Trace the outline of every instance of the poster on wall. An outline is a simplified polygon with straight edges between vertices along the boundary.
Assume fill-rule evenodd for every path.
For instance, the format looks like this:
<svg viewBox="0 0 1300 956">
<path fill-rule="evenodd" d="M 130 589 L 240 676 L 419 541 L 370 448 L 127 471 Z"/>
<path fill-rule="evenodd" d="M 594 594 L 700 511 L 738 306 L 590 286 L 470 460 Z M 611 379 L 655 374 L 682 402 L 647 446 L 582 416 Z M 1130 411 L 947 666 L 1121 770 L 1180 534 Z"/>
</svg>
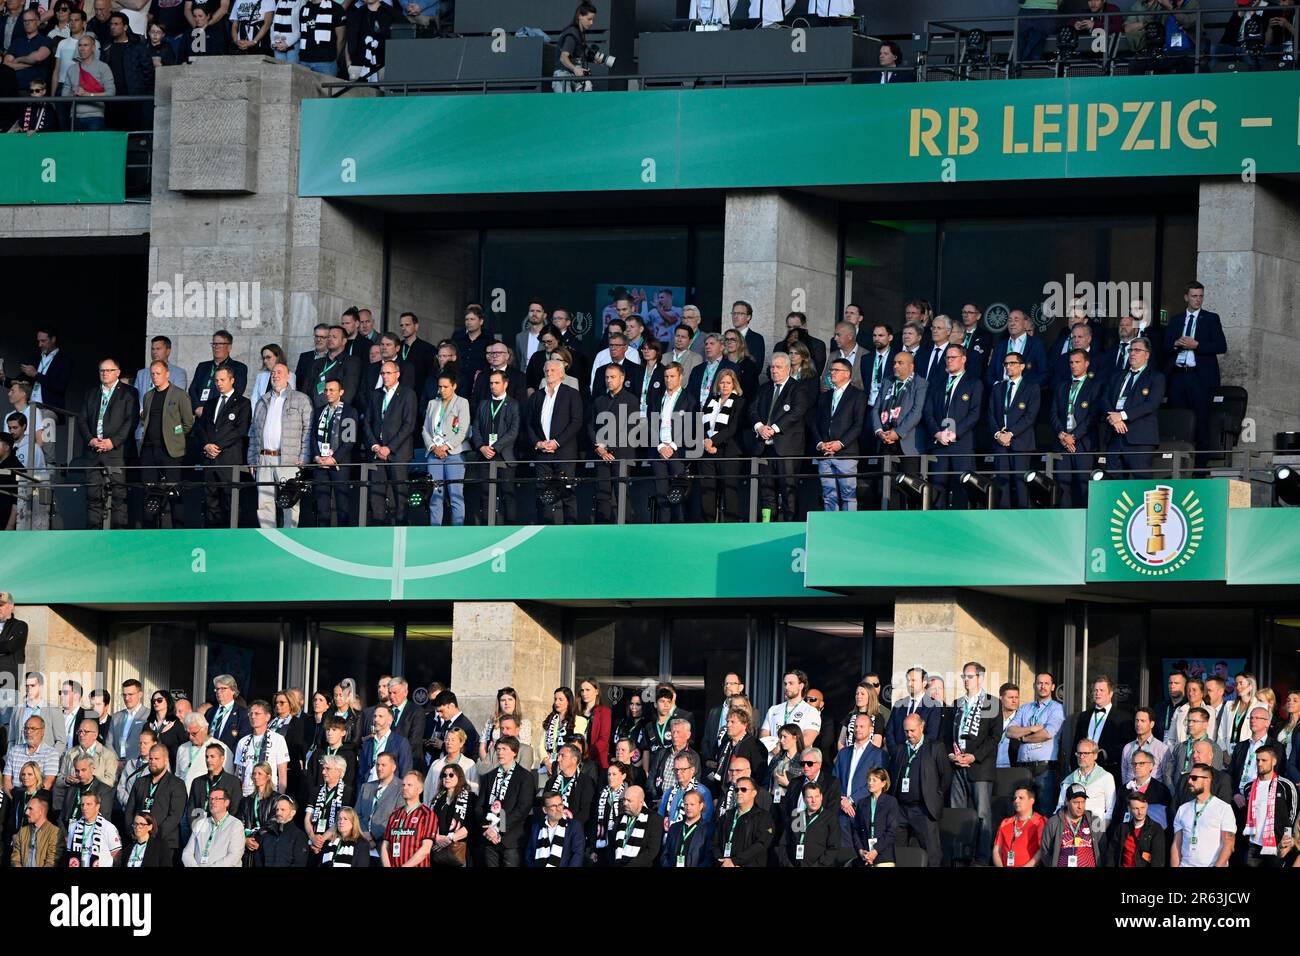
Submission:
<svg viewBox="0 0 1300 956">
<path fill-rule="evenodd" d="M 682 316 L 681 306 L 686 302 L 686 287 L 661 285 L 654 283 L 597 283 L 595 294 L 595 311 L 598 321 L 595 333 L 598 338 L 603 338 L 608 322 L 618 314 L 613 302 L 626 295 L 631 298 L 635 310 L 644 321 L 647 331 L 665 343 L 669 342 L 673 329 L 680 323 Z"/>
<path fill-rule="evenodd" d="M 1203 680 L 1212 676 L 1223 677 L 1226 687 L 1226 699 L 1235 699 L 1234 683 L 1236 674 L 1247 671 L 1246 658 L 1219 658 L 1211 655 L 1185 658 L 1163 658 L 1161 665 L 1161 679 L 1162 689 L 1167 683 L 1168 675 L 1177 670 L 1182 670 L 1191 678 Z"/>
</svg>

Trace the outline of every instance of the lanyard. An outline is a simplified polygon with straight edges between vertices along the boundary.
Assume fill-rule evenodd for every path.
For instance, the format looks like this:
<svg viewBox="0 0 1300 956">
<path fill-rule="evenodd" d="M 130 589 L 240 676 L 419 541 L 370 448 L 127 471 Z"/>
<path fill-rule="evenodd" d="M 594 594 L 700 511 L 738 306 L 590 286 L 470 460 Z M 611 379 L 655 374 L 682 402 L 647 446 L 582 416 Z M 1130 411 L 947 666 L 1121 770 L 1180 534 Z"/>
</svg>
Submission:
<svg viewBox="0 0 1300 956">
<path fill-rule="evenodd" d="M 1013 843 L 1020 839 L 1021 835 L 1028 824 L 1029 819 L 1026 819 L 1023 823 L 1018 825 L 1019 821 L 1013 817 Z"/>
<path fill-rule="evenodd" d="M 490 400 L 490 419 L 494 424 L 508 397 L 503 397 L 498 401 Z"/>
<path fill-rule="evenodd" d="M 1103 725 L 1107 717 L 1107 712 L 1103 710 L 1100 714 L 1094 714 L 1090 726 L 1090 731 L 1089 735 L 1095 742 L 1098 728 Z"/>
<path fill-rule="evenodd" d="M 740 818 L 748 812 L 748 810 L 742 810 L 738 808 L 734 815 L 731 823 L 727 841 L 726 842 L 728 849 L 733 841 L 735 831 Z"/>
<path fill-rule="evenodd" d="M 1081 389 L 1083 381 L 1074 381 L 1071 386 L 1068 398 L 1067 415 L 1073 415 L 1073 410 L 1078 394 Z"/>
<path fill-rule="evenodd" d="M 1068 819 L 1065 821 L 1065 825 L 1069 838 L 1073 843 L 1079 841 L 1079 836 L 1085 821 L 1086 817 L 1080 817 L 1077 823 L 1072 827 Z"/>
<path fill-rule="evenodd" d="M 677 857 L 679 864 L 684 865 L 687 846 L 691 837 L 698 826 L 698 822 L 688 826 L 683 823 L 682 838 Z"/>
<path fill-rule="evenodd" d="M 148 789 L 148 794 L 144 802 L 143 807 L 145 811 L 151 810 L 154 802 L 154 794 L 160 782 L 161 778 L 159 780 L 151 782 Z"/>
<path fill-rule="evenodd" d="M 877 804 L 877 798 L 874 796 L 870 796 L 870 803 L 869 837 L 874 839 L 874 833 L 875 819 Z"/>
<path fill-rule="evenodd" d="M 625 848 L 631 836 L 637 817 L 632 816 L 629 817 L 623 833 L 620 846 L 621 848 Z"/>
<path fill-rule="evenodd" d="M 958 376 L 950 375 L 948 381 L 945 391 L 945 404 L 949 403 L 956 384 L 958 380 Z"/>
<path fill-rule="evenodd" d="M 919 750 L 919 746 L 915 749 L 913 749 L 911 743 L 908 746 L 908 756 L 906 764 L 904 768 L 903 775 L 905 777 L 909 776 L 911 766 Z"/>
<path fill-rule="evenodd" d="M 1203 813 L 1206 807 L 1208 807 L 1210 801 L 1208 798 L 1203 804 L 1194 800 L 1193 807 L 1193 812 L 1194 816 L 1192 832 L 1192 841 L 1195 842 L 1196 838 L 1196 832 L 1200 817 Z"/>
<path fill-rule="evenodd" d="M 337 365 L 339 360 L 335 359 L 328 362 L 320 374 L 320 378 L 319 379 L 322 384 L 326 381 L 326 377 L 330 370 Z"/>
<path fill-rule="evenodd" d="M 203 857 L 204 861 L 208 858 L 210 851 L 211 845 L 216 835 L 223 829 L 229 818 L 228 814 L 227 817 L 222 820 L 220 824 L 213 824 L 206 839 Z"/>
<path fill-rule="evenodd" d="M 801 847 L 804 844 L 808 829 L 813 825 L 820 816 L 822 812 L 820 809 L 809 818 L 805 810 L 804 817 L 804 828 L 799 837 L 799 843 Z"/>
</svg>

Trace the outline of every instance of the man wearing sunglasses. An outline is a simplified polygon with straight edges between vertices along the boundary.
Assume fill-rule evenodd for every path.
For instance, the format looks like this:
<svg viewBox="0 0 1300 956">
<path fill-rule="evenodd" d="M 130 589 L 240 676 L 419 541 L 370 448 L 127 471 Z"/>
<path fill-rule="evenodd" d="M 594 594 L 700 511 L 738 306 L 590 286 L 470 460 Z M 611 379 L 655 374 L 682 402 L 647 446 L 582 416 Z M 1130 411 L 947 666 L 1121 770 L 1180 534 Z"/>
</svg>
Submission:
<svg viewBox="0 0 1300 956">
<path fill-rule="evenodd" d="M 1174 824 L 1174 835 L 1170 863 L 1172 867 L 1226 867 L 1235 845 L 1237 826 L 1232 806 L 1212 794 L 1213 768 L 1206 763 L 1196 763 L 1187 777 L 1193 799 L 1179 808 Z"/>
<path fill-rule="evenodd" d="M 771 816 L 758 810 L 755 805 L 757 785 L 751 777 L 743 777 L 736 781 L 736 805 L 720 819 L 713 838 L 713 856 L 723 868 L 766 866 L 768 850 L 776 836 Z"/>
</svg>

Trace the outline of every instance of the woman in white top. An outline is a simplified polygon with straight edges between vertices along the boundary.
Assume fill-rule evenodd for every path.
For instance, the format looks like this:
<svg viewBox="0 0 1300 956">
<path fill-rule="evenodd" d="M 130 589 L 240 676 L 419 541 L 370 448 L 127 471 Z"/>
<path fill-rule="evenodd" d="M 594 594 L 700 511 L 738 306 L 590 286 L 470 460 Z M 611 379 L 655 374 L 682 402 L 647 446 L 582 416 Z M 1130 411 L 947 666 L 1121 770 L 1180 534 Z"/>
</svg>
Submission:
<svg viewBox="0 0 1300 956">
<path fill-rule="evenodd" d="M 58 40 L 71 38 L 70 24 L 70 17 L 73 6 L 70 0 L 57 0 L 52 9 L 52 16 L 55 24 L 46 34 L 47 39 L 56 44 Z"/>
<path fill-rule="evenodd" d="M 284 364 L 288 368 L 290 364 L 282 348 L 278 344 L 272 343 L 261 348 L 262 369 L 258 371 L 250 400 L 255 404 L 260 397 L 271 389 L 270 378 L 272 369 L 277 363 Z M 296 389 L 296 375 L 292 370 L 289 374 L 289 389 Z"/>
<path fill-rule="evenodd" d="M 462 771 L 473 795 L 477 797 L 479 790 L 479 775 L 474 763 L 463 751 L 468 736 L 461 728 L 453 727 L 444 734 L 444 755 L 433 762 L 426 777 L 423 798 L 425 805 L 432 805 L 438 792 L 443 768 L 450 764 L 459 767 Z"/>
<path fill-rule="evenodd" d="M 427 406 L 422 433 L 427 455 L 428 472 L 434 483 L 429 499 L 431 527 L 440 527 L 443 522 L 444 498 L 450 498 L 451 524 L 456 527 L 464 524 L 464 452 L 471 433 L 471 415 L 468 400 L 456 394 L 456 374 L 454 368 L 449 368 L 438 375 L 437 396 Z"/>
<path fill-rule="evenodd" d="M 530 721 L 522 715 L 517 693 L 513 687 L 506 687 L 499 690 L 497 696 L 497 709 L 491 719 L 484 725 L 480 738 L 480 749 L 479 758 L 480 762 L 491 761 L 487 765 L 489 770 L 497 765 L 495 750 L 495 744 L 499 735 L 499 722 L 503 716 L 513 716 L 519 721 L 519 738 L 522 743 L 531 744 L 532 730 Z"/>
<path fill-rule="evenodd" d="M 279 0 L 275 3 L 269 37 L 272 49 L 276 60 L 293 64 L 299 63 L 299 46 L 301 35 L 300 12 L 305 0 Z"/>
</svg>

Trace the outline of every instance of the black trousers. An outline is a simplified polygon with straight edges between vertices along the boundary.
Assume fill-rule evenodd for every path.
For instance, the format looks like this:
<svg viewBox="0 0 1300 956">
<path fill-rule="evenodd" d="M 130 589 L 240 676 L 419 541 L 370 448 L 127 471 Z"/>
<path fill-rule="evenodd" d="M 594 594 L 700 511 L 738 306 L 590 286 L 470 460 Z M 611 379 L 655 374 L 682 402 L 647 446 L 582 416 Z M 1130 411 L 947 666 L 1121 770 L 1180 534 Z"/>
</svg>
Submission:
<svg viewBox="0 0 1300 956">
<path fill-rule="evenodd" d="M 206 526 L 210 528 L 230 527 L 230 506 L 232 494 L 231 479 L 232 468 L 241 463 L 234 456 L 225 461 L 221 455 L 214 461 L 202 455 L 199 460 L 204 466 L 203 472 L 206 495 Z"/>
<path fill-rule="evenodd" d="M 771 457 L 766 462 L 763 476 L 760 480 L 760 509 L 770 510 L 772 520 L 798 521 L 797 495 L 799 462 L 796 460 Z"/>
<path fill-rule="evenodd" d="M 502 523 L 506 525 L 517 524 L 516 466 L 497 458 L 496 480 L 497 511 Z M 467 477 L 473 477 L 478 483 L 468 485 L 466 489 L 467 501 L 467 512 L 472 491 L 473 511 L 481 525 L 488 525 L 488 515 L 490 462 L 480 461 L 467 465 Z"/>
<path fill-rule="evenodd" d="M 1211 439 L 1209 425 L 1211 407 L 1209 389 L 1203 385 L 1197 372 L 1193 369 L 1179 370 L 1176 366 L 1168 375 L 1168 407 L 1174 409 L 1188 409 L 1194 412 L 1195 420 L 1195 443 L 1197 451 L 1203 452 L 1211 448 Z"/>
<path fill-rule="evenodd" d="M 1063 490 L 1062 507 L 1069 508 L 1086 508 L 1089 477 L 1095 461 L 1095 452 L 1081 450 L 1074 454 L 1064 454 L 1060 462 L 1061 475 L 1059 483 Z M 1064 453 L 1058 442 L 1057 451 Z"/>
<path fill-rule="evenodd" d="M 147 444 L 140 449 L 141 479 L 145 484 L 158 483 L 165 483 L 174 487 L 180 482 L 184 457 L 171 457 L 164 447 Z M 177 495 L 169 500 L 173 527 L 184 527 L 183 503 L 178 491 Z M 157 518 L 151 521 L 146 515 L 146 523 L 161 527 L 162 517 L 161 511 Z"/>
<path fill-rule="evenodd" d="M 377 468 L 371 472 L 369 491 L 370 514 L 372 523 L 380 525 L 402 525 L 406 524 L 409 467 L 407 463 L 388 463 L 375 461 Z"/>
<path fill-rule="evenodd" d="M 317 527 L 331 527 L 331 502 L 338 527 L 352 526 L 355 522 L 355 504 L 356 494 L 354 487 L 357 473 L 356 469 L 345 465 L 339 468 L 314 468 L 314 493 L 316 508 L 315 522 Z"/>
<path fill-rule="evenodd" d="M 928 813 L 923 804 L 919 803 L 900 804 L 901 818 L 896 831 L 896 840 L 899 845 L 905 844 L 909 838 L 914 838 L 926 852 L 928 868 L 941 867 L 943 863 L 943 857 L 938 824 Z"/>
<path fill-rule="evenodd" d="M 1023 480 L 1023 474 L 1028 469 L 1031 456 L 1024 454 L 1000 454 L 995 457 L 995 468 L 998 473 L 995 480 L 997 490 L 997 503 L 1000 508 L 1027 508 L 1029 504 L 1028 489 Z"/>
<path fill-rule="evenodd" d="M 111 510 L 111 528 L 124 528 L 128 527 L 124 457 L 120 448 L 108 453 L 88 453 L 92 456 L 87 463 L 87 525 L 89 529 L 102 529 L 104 521 L 106 504 L 105 497 L 109 498 L 108 506 Z"/>
<path fill-rule="evenodd" d="M 721 501 L 721 520 L 732 522 L 742 521 L 740 492 L 738 482 L 740 463 L 737 459 L 706 454 L 698 462 L 702 518 L 707 522 L 719 521 L 719 501 Z"/>
<path fill-rule="evenodd" d="M 964 507 L 967 499 L 963 493 L 960 479 L 963 474 L 974 470 L 975 460 L 972 454 L 956 454 L 946 453 L 940 445 L 931 452 L 937 459 L 930 474 L 930 480 L 932 487 L 932 508 L 939 509 Z"/>
<path fill-rule="evenodd" d="M 519 868 L 522 864 L 522 851 L 518 846 L 512 847 L 506 847 L 501 844 L 484 843 L 483 862 L 485 867 L 492 868 Z"/>
<path fill-rule="evenodd" d="M 1107 465 L 1112 477 L 1136 480 L 1150 478 L 1156 445 L 1129 445 L 1124 435 L 1112 439 L 1107 452 Z"/>
<path fill-rule="evenodd" d="M 685 495 L 676 505 L 670 502 L 670 495 L 674 479 L 681 480 L 686 475 L 686 459 L 678 456 L 681 452 L 666 460 L 656 450 L 651 463 L 655 481 L 657 507 L 656 512 L 656 523 L 685 523 Z"/>
<path fill-rule="evenodd" d="M 575 524 L 577 519 L 576 508 L 576 498 L 571 487 L 575 474 L 575 465 L 571 462 L 556 463 L 557 456 L 538 451 L 534 466 L 537 480 L 537 515 L 539 523 L 564 524 Z M 557 491 L 557 497 L 553 504 L 547 505 L 542 498 L 543 493 L 547 488 L 547 482 L 559 481 L 561 486 Z"/>
</svg>

